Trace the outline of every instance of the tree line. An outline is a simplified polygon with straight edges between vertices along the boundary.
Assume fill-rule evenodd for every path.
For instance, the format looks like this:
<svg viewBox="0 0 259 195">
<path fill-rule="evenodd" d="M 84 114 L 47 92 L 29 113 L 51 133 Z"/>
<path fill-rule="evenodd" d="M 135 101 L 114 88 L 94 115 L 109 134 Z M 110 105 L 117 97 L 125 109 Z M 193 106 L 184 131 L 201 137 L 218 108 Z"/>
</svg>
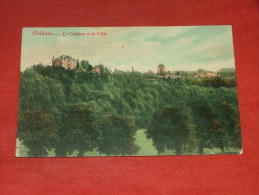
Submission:
<svg viewBox="0 0 259 195">
<path fill-rule="evenodd" d="M 102 154 L 109 155 L 136 155 L 140 148 L 134 142 L 134 136 L 137 129 L 146 129 L 146 136 L 152 139 L 153 143 L 159 154 L 167 149 L 175 150 L 176 154 L 203 153 L 203 148 L 220 148 L 223 154 L 228 147 L 241 148 L 240 128 L 235 77 L 203 78 L 184 77 L 177 79 L 162 79 L 153 74 L 143 74 L 136 72 L 125 72 L 119 71 L 112 73 L 102 65 L 101 74 L 94 74 L 86 69 L 90 67 L 84 60 L 85 67 L 75 70 L 66 70 L 61 67 L 55 67 L 40 65 L 36 65 L 21 72 L 20 85 L 18 137 L 27 148 L 29 156 L 46 156 L 49 150 L 54 150 L 57 156 L 66 156 L 78 150 L 78 156 L 83 156 L 85 152 L 95 150 Z M 224 74 L 229 75 L 225 69 Z"/>
</svg>

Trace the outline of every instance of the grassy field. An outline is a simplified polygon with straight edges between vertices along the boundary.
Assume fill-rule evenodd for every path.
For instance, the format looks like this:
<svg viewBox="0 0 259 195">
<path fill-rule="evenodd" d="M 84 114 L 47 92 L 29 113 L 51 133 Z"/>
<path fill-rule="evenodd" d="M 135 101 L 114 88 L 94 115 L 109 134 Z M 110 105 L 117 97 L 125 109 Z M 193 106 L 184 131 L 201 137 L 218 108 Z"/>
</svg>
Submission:
<svg viewBox="0 0 259 195">
<path fill-rule="evenodd" d="M 152 144 L 152 140 L 146 138 L 145 131 L 144 129 L 141 129 L 137 131 L 135 137 L 136 138 L 135 143 L 136 144 L 139 146 L 140 146 L 140 151 L 134 156 L 147 156 L 158 155 L 158 153 L 157 151 Z M 22 144 L 20 142 L 20 147 L 17 147 L 16 150 L 16 156 L 23 157 L 27 157 L 27 151 L 26 147 Z M 215 148 L 213 149 L 205 148 L 204 150 L 204 154 L 221 154 L 220 149 Z M 87 152 L 83 155 L 86 156 L 106 156 L 102 154 L 101 155 L 98 151 L 95 151 L 91 152 Z M 163 153 L 159 154 L 160 155 L 175 155 L 175 152 L 171 150 L 168 150 Z M 231 148 L 229 148 L 229 150 L 225 152 L 228 153 L 238 153 L 241 151 Z M 54 151 L 49 151 L 48 157 L 55 157 L 55 155 Z M 77 153 L 76 151 L 72 154 L 67 156 L 70 157 L 77 157 Z M 194 155 L 196 154 L 192 154 L 190 155 Z"/>
<path fill-rule="evenodd" d="M 152 140 L 151 139 L 147 139 L 145 134 L 145 130 L 141 129 L 136 132 L 136 136 L 135 137 L 136 139 L 135 143 L 141 147 L 141 149 L 138 153 L 137 156 L 141 156 L 158 155 L 176 155 L 174 151 L 170 150 L 167 150 L 163 153 L 159 154 L 152 144 Z M 211 149 L 207 148 L 204 148 L 204 153 L 205 155 L 214 154 L 221 154 L 221 153 L 220 149 L 216 148 Z M 230 149 L 225 152 L 227 154 L 235 153 L 239 153 L 240 151 L 236 149 L 232 148 L 227 148 Z M 194 154 L 189 154 L 192 155 L 197 155 L 197 153 L 192 153 Z M 187 153 L 186 155 L 188 155 Z"/>
</svg>

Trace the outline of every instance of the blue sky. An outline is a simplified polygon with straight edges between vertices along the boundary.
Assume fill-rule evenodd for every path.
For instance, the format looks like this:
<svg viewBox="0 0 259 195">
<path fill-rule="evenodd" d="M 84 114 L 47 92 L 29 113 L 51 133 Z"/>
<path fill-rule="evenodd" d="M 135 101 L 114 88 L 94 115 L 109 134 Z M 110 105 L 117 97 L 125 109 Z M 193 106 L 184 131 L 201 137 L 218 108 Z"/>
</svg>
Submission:
<svg viewBox="0 0 259 195">
<path fill-rule="evenodd" d="M 161 63 L 165 65 L 167 70 L 196 70 L 201 68 L 213 71 L 226 67 L 234 67 L 234 59 L 232 33 L 232 28 L 228 25 L 224 26 L 188 26 L 166 27 L 97 27 L 49 28 L 23 28 L 22 48 L 21 71 L 35 64 L 41 63 L 51 65 L 52 56 L 57 57 L 64 54 L 69 55 L 79 60 L 86 59 L 93 65 L 97 65 L 101 63 L 113 70 L 116 68 L 124 71 L 131 70 L 132 65 L 136 70 L 143 72 L 150 70 L 156 71 L 157 65 Z M 78 32 L 82 33 L 93 32 L 106 32 L 107 36 L 62 36 L 63 33 L 68 33 L 71 32 Z M 32 31 L 39 31 L 50 32 L 61 35 L 48 36 L 32 35 Z"/>
</svg>

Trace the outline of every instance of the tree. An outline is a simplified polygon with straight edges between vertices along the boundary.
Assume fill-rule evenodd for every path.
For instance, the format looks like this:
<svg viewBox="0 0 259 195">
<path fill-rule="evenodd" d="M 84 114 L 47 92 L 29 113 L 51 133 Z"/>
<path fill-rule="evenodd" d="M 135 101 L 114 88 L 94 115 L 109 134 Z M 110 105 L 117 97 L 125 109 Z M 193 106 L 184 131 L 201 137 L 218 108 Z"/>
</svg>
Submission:
<svg viewBox="0 0 259 195">
<path fill-rule="evenodd" d="M 226 132 L 226 139 L 225 137 L 226 146 L 237 148 L 239 148 L 239 150 L 242 146 L 241 139 L 240 124 L 239 113 L 237 104 L 230 103 L 225 101 L 221 102 L 221 103 L 223 114 L 222 119 L 223 117 L 223 122 L 224 128 Z"/>
<path fill-rule="evenodd" d="M 235 77 L 236 73 L 235 72 L 235 68 L 231 68 L 233 67 L 229 68 L 223 68 L 221 69 L 217 72 L 220 76 L 225 77 Z"/>
<path fill-rule="evenodd" d="M 62 155 L 63 156 L 76 150 L 79 150 L 78 156 L 84 156 L 84 153 L 88 151 L 93 151 L 95 148 L 100 135 L 100 133 L 96 125 L 94 111 L 90 107 L 85 104 L 73 104 L 68 106 L 68 107 L 64 114 L 64 120 L 63 124 L 64 124 L 62 128 L 60 128 L 59 135 L 60 139 L 57 145 L 56 150 L 56 156 Z"/>
<path fill-rule="evenodd" d="M 87 71 L 91 71 L 92 69 L 92 65 L 90 64 L 89 63 L 87 60 L 82 60 L 79 67 L 80 67 L 81 70 Z"/>
<path fill-rule="evenodd" d="M 212 106 L 208 101 L 201 98 L 200 100 L 193 101 L 191 105 L 193 114 L 194 116 L 194 123 L 196 127 L 196 138 L 198 139 L 199 143 L 199 154 L 203 154 L 203 149 L 206 147 L 210 148 L 212 147 L 216 147 L 221 149 L 222 153 L 224 153 L 224 139 L 225 133 L 221 122 L 219 119 L 215 110 Z"/>
<path fill-rule="evenodd" d="M 75 125 L 69 123 L 69 117 L 74 117 L 69 112 L 70 106 L 66 106 L 72 103 L 79 106 L 86 102 L 92 111 L 98 112 L 98 118 L 103 118 L 106 114 L 115 115 L 127 115 L 132 116 L 138 129 L 142 128 L 147 129 L 153 118 L 153 115 L 164 107 L 173 104 L 182 109 L 186 103 L 193 111 L 193 117 L 189 115 L 189 119 L 195 117 L 196 130 L 189 135 L 188 139 L 180 148 L 181 152 L 189 152 L 186 148 L 186 143 L 188 143 L 189 150 L 193 148 L 198 149 L 198 144 L 196 138 L 202 141 L 200 151 L 207 147 L 219 147 L 220 143 L 215 143 L 223 137 L 224 148 L 241 144 L 238 116 L 237 99 L 236 95 L 235 78 L 231 77 L 203 78 L 194 78 L 187 72 L 183 72 L 189 78 L 177 79 L 160 79 L 156 75 L 151 75 L 134 72 L 134 74 L 117 70 L 115 73 L 94 74 L 88 71 L 76 70 L 67 70 L 62 67 L 54 67 L 43 65 L 37 65 L 28 68 L 21 74 L 19 108 L 21 114 L 28 110 L 40 110 L 50 115 L 55 119 L 55 123 L 58 127 L 59 136 L 56 148 L 57 156 L 67 155 L 67 153 L 78 149 L 78 147 L 73 145 L 76 142 L 74 137 L 65 136 L 67 131 L 69 136 L 74 130 L 67 127 Z M 213 112 L 214 122 L 205 116 L 207 112 Z M 229 109 L 220 103 L 225 101 L 231 105 Z M 92 119 L 91 123 L 96 126 L 96 119 Z M 203 117 L 200 112 L 202 109 L 206 110 Z M 208 109 L 200 104 L 209 104 Z M 88 66 L 89 62 L 85 61 L 81 63 Z M 78 123 L 82 123 L 82 118 L 78 119 Z M 94 113 L 90 115 L 95 118 L 96 114 Z M 107 68 L 100 65 L 102 70 Z M 173 123 L 169 121 L 169 126 Z M 232 129 L 233 125 L 237 127 Z M 213 132 L 211 127 L 215 128 Z M 167 148 L 175 148 L 171 146 Z M 185 112 L 190 115 L 188 111 Z"/>
<path fill-rule="evenodd" d="M 150 126 L 147 131 L 147 137 L 152 138 L 154 146 L 155 146 L 159 153 L 163 152 L 167 149 L 175 150 L 176 154 L 179 155 L 183 152 L 183 145 L 187 142 L 191 129 L 192 123 L 191 119 L 190 110 L 185 106 L 182 103 L 181 106 L 175 105 L 166 107 L 161 109 L 156 112 L 154 116 Z"/>
<path fill-rule="evenodd" d="M 140 147 L 134 144 L 135 139 L 134 136 L 137 129 L 136 128 L 134 121 L 131 117 L 127 116 L 113 115 L 103 117 L 100 122 L 101 138 L 99 144 L 98 149 L 102 154 L 111 155 L 133 155 L 135 154 L 139 151 Z"/>
<path fill-rule="evenodd" d="M 110 72 L 109 71 L 107 67 L 106 67 L 102 64 L 98 64 L 98 65 L 100 69 L 100 73 L 102 74 Z"/>
<path fill-rule="evenodd" d="M 51 116 L 47 114 L 40 111 L 26 111 L 25 113 L 21 114 L 19 118 L 18 133 L 18 137 L 22 142 L 28 149 L 28 156 L 34 157 L 47 156 L 48 152 L 47 150 L 50 150 L 54 148 L 57 138 L 57 129 L 55 125 L 54 121 Z"/>
</svg>

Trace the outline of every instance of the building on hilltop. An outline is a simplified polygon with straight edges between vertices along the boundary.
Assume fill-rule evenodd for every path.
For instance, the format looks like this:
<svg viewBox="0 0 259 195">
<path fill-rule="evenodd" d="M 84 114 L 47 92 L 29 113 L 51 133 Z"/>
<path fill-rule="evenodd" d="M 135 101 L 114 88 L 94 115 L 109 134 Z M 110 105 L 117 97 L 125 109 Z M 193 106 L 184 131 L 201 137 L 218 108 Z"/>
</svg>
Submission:
<svg viewBox="0 0 259 195">
<path fill-rule="evenodd" d="M 100 71 L 100 66 L 96 66 L 98 65 L 94 66 L 92 69 L 92 72 L 96 74 L 100 74 L 101 72 L 100 73 L 101 69 Z"/>
<path fill-rule="evenodd" d="M 164 75 L 165 73 L 165 66 L 163 64 L 159 64 L 157 68 L 157 74 L 160 75 Z"/>
<path fill-rule="evenodd" d="M 216 77 L 218 76 L 218 74 L 213 72 L 206 72 L 208 73 L 204 72 L 200 72 L 202 73 L 199 73 L 195 76 L 198 77 L 203 78 Z"/>
<path fill-rule="evenodd" d="M 165 70 L 165 66 L 162 64 L 160 64 L 156 67 L 158 67 L 157 72 L 157 76 L 158 74 L 159 78 L 172 79 L 179 79 L 183 77 L 183 75 L 182 71 L 167 71 Z"/>
<path fill-rule="evenodd" d="M 75 60 L 75 59 L 70 56 L 66 55 L 61 55 L 61 56 L 55 59 L 53 55 L 52 64 L 52 66 L 57 66 L 64 67 L 66 69 L 76 69 L 78 66 L 79 62 Z"/>
<path fill-rule="evenodd" d="M 163 78 L 172 79 L 178 79 L 183 77 L 184 76 L 173 74 L 165 74 L 167 75 L 163 76 Z"/>
</svg>

